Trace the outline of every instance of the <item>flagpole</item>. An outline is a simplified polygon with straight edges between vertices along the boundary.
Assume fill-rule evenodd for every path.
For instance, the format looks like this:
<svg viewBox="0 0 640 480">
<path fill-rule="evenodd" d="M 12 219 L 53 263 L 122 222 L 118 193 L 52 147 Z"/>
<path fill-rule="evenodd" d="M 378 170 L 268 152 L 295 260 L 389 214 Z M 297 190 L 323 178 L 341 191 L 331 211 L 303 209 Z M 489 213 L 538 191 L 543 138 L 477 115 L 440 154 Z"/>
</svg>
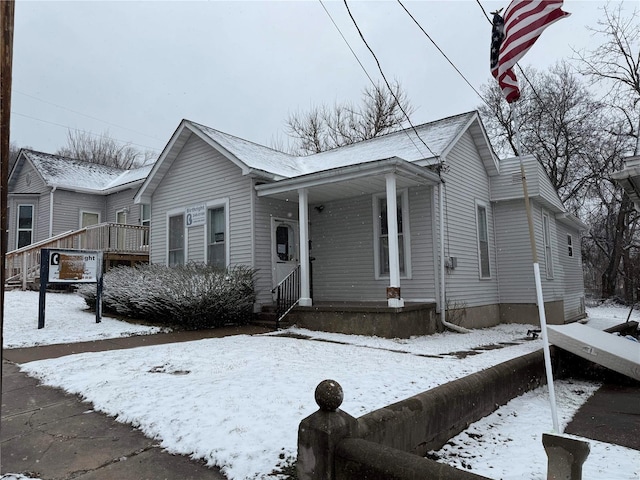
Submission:
<svg viewBox="0 0 640 480">
<path fill-rule="evenodd" d="M 529 198 L 524 164 L 522 160 L 522 150 L 519 132 L 520 128 L 518 112 L 518 102 L 510 103 L 512 115 L 514 120 L 514 130 L 517 152 L 520 159 L 520 168 L 522 180 L 525 208 L 527 216 L 530 241 L 532 252 L 534 275 L 536 291 L 536 298 L 539 316 L 543 346 L 545 369 L 551 407 L 553 433 L 561 433 L 559 425 L 550 351 L 548 339 L 546 317 L 537 252 L 534 227 L 532 213 Z"/>
</svg>

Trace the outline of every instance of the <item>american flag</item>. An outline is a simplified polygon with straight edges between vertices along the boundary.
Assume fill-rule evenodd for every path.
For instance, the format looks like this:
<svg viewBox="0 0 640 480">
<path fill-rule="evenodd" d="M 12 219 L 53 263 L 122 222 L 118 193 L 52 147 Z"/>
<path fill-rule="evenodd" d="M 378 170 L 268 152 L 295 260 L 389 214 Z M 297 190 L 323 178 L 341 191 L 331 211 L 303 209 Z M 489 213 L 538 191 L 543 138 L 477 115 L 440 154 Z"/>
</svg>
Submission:
<svg viewBox="0 0 640 480">
<path fill-rule="evenodd" d="M 508 104 L 517 101 L 520 96 L 517 80 L 513 69 L 518 61 L 522 58 L 535 42 L 547 26 L 570 14 L 561 10 L 563 0 L 513 0 L 505 12 L 504 19 L 498 13 L 494 14 L 492 34 L 491 53 L 491 73 L 498 81 Z"/>
</svg>

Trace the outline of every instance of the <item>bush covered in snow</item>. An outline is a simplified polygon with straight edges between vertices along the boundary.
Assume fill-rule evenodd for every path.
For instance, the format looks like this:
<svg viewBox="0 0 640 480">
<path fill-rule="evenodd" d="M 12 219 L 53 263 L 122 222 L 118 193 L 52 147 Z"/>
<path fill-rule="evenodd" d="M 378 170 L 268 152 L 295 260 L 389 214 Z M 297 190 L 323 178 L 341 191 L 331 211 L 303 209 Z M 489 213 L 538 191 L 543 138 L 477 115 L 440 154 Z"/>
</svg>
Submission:
<svg viewBox="0 0 640 480">
<path fill-rule="evenodd" d="M 193 264 L 176 267 L 144 264 L 132 267 L 117 266 L 105 273 L 103 291 L 103 310 L 127 317 L 134 318 L 152 323 L 180 326 L 190 329 L 217 327 L 230 323 L 239 324 L 246 323 L 250 320 L 255 299 L 254 280 L 255 269 L 239 266 L 224 270 L 205 265 Z M 90 308 L 95 309 L 95 285 L 84 285 L 79 288 L 78 293 L 83 296 Z"/>
</svg>

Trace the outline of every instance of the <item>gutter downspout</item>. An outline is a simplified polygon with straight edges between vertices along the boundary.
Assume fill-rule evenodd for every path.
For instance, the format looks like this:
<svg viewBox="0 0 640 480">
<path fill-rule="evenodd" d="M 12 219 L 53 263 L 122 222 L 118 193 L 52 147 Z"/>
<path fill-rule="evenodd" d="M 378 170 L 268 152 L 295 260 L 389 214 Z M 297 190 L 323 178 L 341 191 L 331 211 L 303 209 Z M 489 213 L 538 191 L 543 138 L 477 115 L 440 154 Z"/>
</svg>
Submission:
<svg viewBox="0 0 640 480">
<path fill-rule="evenodd" d="M 459 333 L 470 333 L 470 330 L 460 326 L 451 323 L 446 320 L 446 306 L 445 283 L 445 251 L 444 228 L 444 182 L 442 179 L 438 187 L 439 205 L 440 247 L 440 279 L 441 283 L 440 292 L 440 318 L 443 326 Z"/>
<path fill-rule="evenodd" d="M 49 229 L 48 236 L 50 239 L 53 235 L 53 229 L 54 207 L 54 192 L 56 191 L 57 187 L 58 186 L 54 186 L 51 191 L 50 194 L 50 199 L 49 220 Z"/>
</svg>

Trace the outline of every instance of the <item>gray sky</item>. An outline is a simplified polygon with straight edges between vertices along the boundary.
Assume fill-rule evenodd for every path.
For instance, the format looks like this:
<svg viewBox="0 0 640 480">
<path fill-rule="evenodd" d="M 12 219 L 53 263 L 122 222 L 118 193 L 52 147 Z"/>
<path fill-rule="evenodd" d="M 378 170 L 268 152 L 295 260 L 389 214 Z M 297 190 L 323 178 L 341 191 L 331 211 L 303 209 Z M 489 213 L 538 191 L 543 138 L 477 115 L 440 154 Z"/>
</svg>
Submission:
<svg viewBox="0 0 640 480">
<path fill-rule="evenodd" d="M 286 139 L 283 126 L 289 112 L 304 111 L 314 105 L 350 100 L 358 101 L 369 81 L 319 1 L 258 1 L 254 2 L 184 1 L 17 1 L 15 19 L 11 140 L 17 144 L 52 153 L 65 144 L 68 127 L 102 134 L 106 129 L 113 138 L 145 149 L 162 150 L 183 117 L 268 146 L 277 138 Z M 353 14 L 388 78 L 400 80 L 416 110 L 411 121 L 418 124 L 475 109 L 481 100 L 429 41 L 396 1 L 348 2 Z M 403 2 L 424 28 L 477 90 L 491 79 L 488 63 L 491 26 L 476 0 Z M 599 42 L 584 26 L 596 26 L 604 1 L 565 0 L 563 9 L 573 14 L 548 28 L 520 64 L 544 69 L 573 55 L 571 48 L 594 48 Z M 322 1 L 371 77 L 381 79 L 374 60 L 359 37 L 342 1 Z M 509 2 L 480 1 L 487 14 Z M 634 0 L 623 0 L 628 14 L 635 5 Z"/>
</svg>

